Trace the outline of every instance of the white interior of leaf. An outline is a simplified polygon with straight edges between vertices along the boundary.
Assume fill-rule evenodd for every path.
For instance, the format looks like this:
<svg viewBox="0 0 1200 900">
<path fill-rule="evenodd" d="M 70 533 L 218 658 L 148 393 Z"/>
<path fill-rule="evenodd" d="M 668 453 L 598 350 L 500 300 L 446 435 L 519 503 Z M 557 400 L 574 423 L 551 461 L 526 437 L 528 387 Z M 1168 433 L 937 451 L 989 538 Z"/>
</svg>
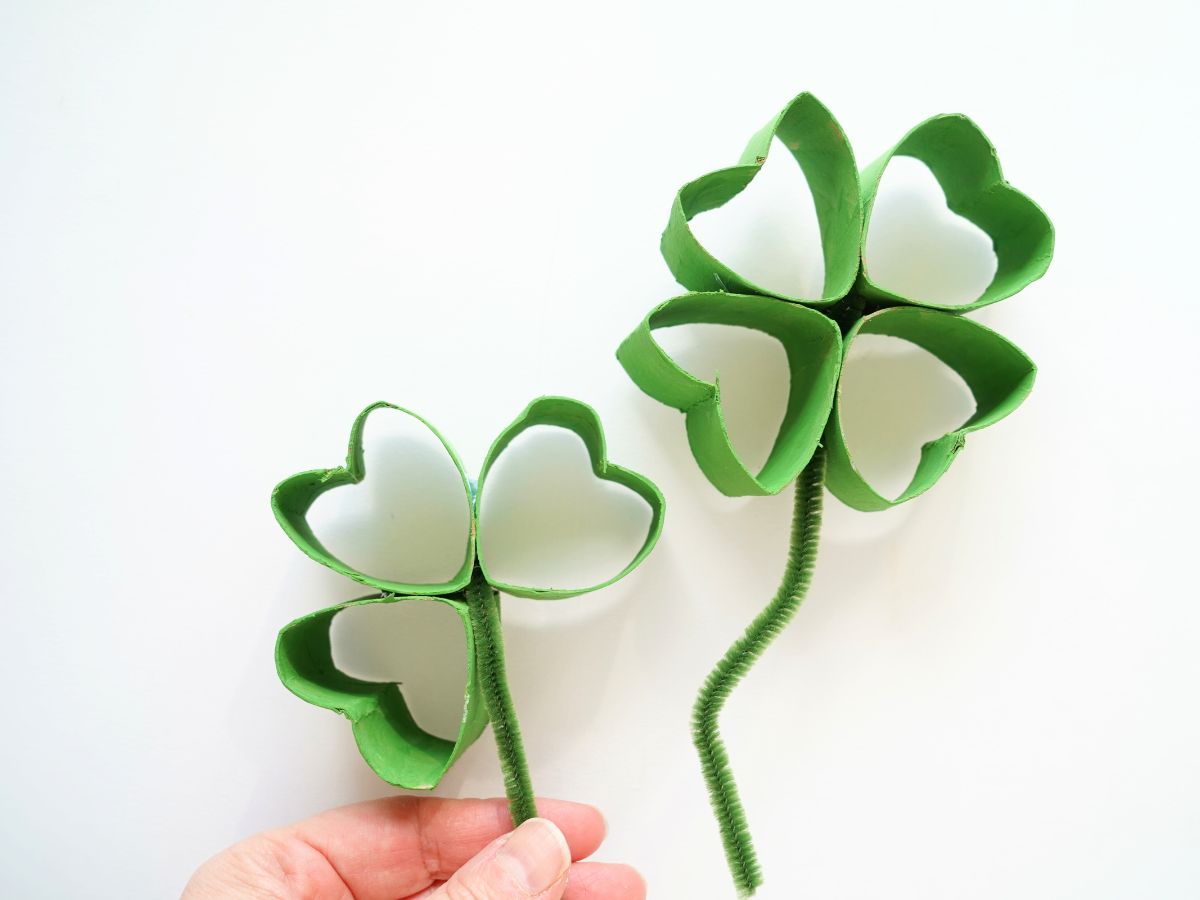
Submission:
<svg viewBox="0 0 1200 900">
<path fill-rule="evenodd" d="M 811 191 L 799 165 L 785 146 L 775 138 L 767 159 L 748 187 L 721 207 L 698 215 L 690 222 L 693 232 L 708 252 L 735 272 L 762 288 L 790 296 L 817 298 L 823 293 L 824 266 L 818 220 Z"/>
<path fill-rule="evenodd" d="M 632 560 L 644 542 L 652 512 L 644 500 L 623 486 L 599 480 L 592 472 L 586 447 L 577 435 L 559 427 L 538 426 L 523 432 L 503 451 L 487 475 L 480 496 L 478 546 L 493 581 L 534 588 L 582 588 L 603 582 L 616 575 Z"/>
<path fill-rule="evenodd" d="M 841 373 L 839 408 L 843 434 L 854 465 L 866 480 L 883 498 L 895 499 L 905 490 L 916 470 L 922 445 L 960 427 L 975 412 L 975 400 L 963 379 L 941 360 L 911 342 L 885 335 L 861 334 L 854 339 Z"/>
<path fill-rule="evenodd" d="M 425 600 L 406 600 L 348 608 L 333 617 L 330 635 L 333 659 L 337 668 L 348 675 L 367 681 L 399 683 L 411 713 L 419 726 L 429 733 L 452 740 L 457 736 L 462 716 L 467 676 L 467 653 L 465 632 L 460 619 L 451 608 L 440 602 Z"/>
<path fill-rule="evenodd" d="M 736 452 L 750 471 L 758 472 L 766 461 L 785 414 L 789 391 L 789 368 L 783 347 L 777 339 L 757 330 L 743 327 L 708 324 L 687 324 L 660 329 L 655 332 L 655 338 L 676 363 L 694 376 L 710 383 L 719 377 L 722 407 L 729 435 Z"/>
<path fill-rule="evenodd" d="M 362 483 L 335 488 L 319 496 L 308 513 L 309 524 L 326 549 L 350 567 L 377 578 L 408 583 L 440 583 L 451 579 L 463 567 L 470 525 L 470 509 L 462 479 L 443 445 L 418 419 L 393 409 L 380 409 L 371 413 L 365 424 L 363 439 L 366 474 Z"/>
<path fill-rule="evenodd" d="M 869 224 L 864 257 L 871 281 L 901 296 L 948 305 L 964 305 L 973 302 L 985 291 L 995 275 L 997 262 L 990 238 L 974 224 L 950 211 L 940 186 L 927 166 L 912 157 L 897 156 L 890 161 L 883 174 Z"/>
</svg>

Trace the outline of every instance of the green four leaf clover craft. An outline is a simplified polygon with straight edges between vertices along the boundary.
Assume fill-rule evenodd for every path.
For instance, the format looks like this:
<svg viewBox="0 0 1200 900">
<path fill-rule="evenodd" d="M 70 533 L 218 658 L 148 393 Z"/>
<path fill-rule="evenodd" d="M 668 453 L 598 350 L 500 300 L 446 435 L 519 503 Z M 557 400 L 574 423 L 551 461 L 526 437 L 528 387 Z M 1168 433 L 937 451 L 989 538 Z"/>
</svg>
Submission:
<svg viewBox="0 0 1200 900">
<path fill-rule="evenodd" d="M 1037 370 L 1029 358 L 1005 338 L 962 314 L 1009 297 L 1044 275 L 1052 259 L 1054 235 L 1051 223 L 1035 203 L 1004 181 L 995 150 L 975 124 L 962 115 L 936 115 L 917 126 L 859 176 L 851 147 L 838 123 L 820 102 L 807 92 L 793 99 L 750 143 L 738 164 L 687 183 L 676 195 L 661 242 L 662 255 L 678 281 L 691 292 L 657 306 L 618 348 L 617 359 L 643 393 L 684 413 L 688 444 L 700 469 L 717 489 L 728 496 L 773 495 L 795 480 L 794 516 L 787 564 L 777 594 L 710 673 L 693 708 L 693 735 L 735 885 L 742 895 L 752 894 L 763 880 L 719 727 L 718 717 L 732 689 L 791 618 L 806 594 L 816 556 L 823 486 L 855 510 L 881 510 L 908 501 L 932 487 L 964 446 L 966 435 L 998 421 L 1018 407 L 1030 391 Z M 975 413 L 958 428 L 924 446 L 909 486 L 895 498 L 883 497 L 857 469 L 842 430 L 840 375 L 846 357 L 859 335 L 888 335 L 922 347 L 961 376 L 975 399 Z M 883 173 L 895 156 L 913 157 L 928 166 L 944 193 L 948 209 L 978 226 L 991 240 L 998 267 L 989 285 L 971 302 L 953 305 L 905 295 L 870 274 L 864 254 L 872 209 Z M 792 296 L 761 287 L 720 261 L 701 244 L 688 223 L 696 216 L 722 206 L 749 186 L 777 137 L 803 170 L 816 207 L 826 275 L 820 297 Z M 784 417 L 765 463 L 754 472 L 739 457 L 726 428 L 718 380 L 705 383 L 680 367 L 655 339 L 657 329 L 695 322 L 753 328 L 779 340 L 787 356 L 790 384 Z"/>
<path fill-rule="evenodd" d="M 347 716 L 363 758 L 381 778 L 399 788 L 431 789 L 491 720 L 515 825 L 537 814 L 518 723 L 507 683 L 497 590 L 524 598 L 561 599 L 597 590 L 622 578 L 638 566 L 652 550 L 662 529 L 664 501 L 657 487 L 645 477 L 607 461 L 603 428 L 594 410 L 577 400 L 546 396 L 533 401 L 496 439 L 485 456 L 477 488 L 473 488 L 455 451 L 427 420 L 386 402 L 367 407 L 353 423 L 345 466 L 299 473 L 281 482 L 272 493 L 272 508 L 285 533 L 312 559 L 380 593 L 324 609 L 294 620 L 280 631 L 276 648 L 277 672 L 284 685 L 303 700 Z M 528 586 L 507 583 L 493 578 L 478 542 L 479 509 L 493 464 L 517 436 L 534 426 L 555 426 L 574 432 L 585 445 L 595 477 L 630 490 L 648 505 L 651 514 L 645 537 L 636 554 L 618 574 L 598 584 L 582 587 Z M 308 521 L 308 510 L 322 493 L 369 478 L 363 447 L 363 430 L 369 415 L 384 408 L 411 415 L 436 437 L 456 467 L 470 512 L 470 526 L 464 538 L 463 564 L 449 581 L 428 584 L 398 582 L 357 570 L 336 557 L 321 542 Z M 416 600 L 439 602 L 451 607 L 461 623 L 466 643 L 468 674 L 458 734 L 453 741 L 427 733 L 413 718 L 398 684 L 366 681 L 341 672 L 334 663 L 330 635 L 333 619 L 344 610 L 371 604 L 388 604 Z"/>
<path fill-rule="evenodd" d="M 651 397 L 682 412 L 690 450 L 703 473 L 720 492 L 730 496 L 775 495 L 795 481 L 793 518 L 788 557 L 777 594 L 710 672 L 693 707 L 692 732 L 736 889 L 752 895 L 763 879 L 719 726 L 720 714 L 731 691 L 796 612 L 808 589 L 816 557 L 824 487 L 855 510 L 884 510 L 925 493 L 945 473 L 971 433 L 999 421 L 1019 406 L 1032 387 L 1037 368 L 1017 346 L 963 314 L 1013 295 L 1043 275 L 1052 260 L 1054 233 L 1039 206 L 1004 180 L 995 150 L 976 125 L 962 115 L 938 115 L 918 125 L 860 174 L 850 144 L 830 112 L 808 93 L 798 96 L 752 138 L 738 163 L 689 182 L 675 196 L 661 244 L 662 255 L 678 281 L 690 292 L 658 304 L 620 346 L 616 356 L 635 384 Z M 536 815 L 528 767 L 506 676 L 498 592 L 534 599 L 561 599 L 601 588 L 631 573 L 652 550 L 662 528 L 664 501 L 658 489 L 643 476 L 607 462 L 601 422 L 590 407 L 569 398 L 543 397 L 532 402 L 491 444 L 475 488 L 452 448 L 424 418 L 384 402 L 369 406 L 354 422 L 345 466 L 299 473 L 277 485 L 271 507 L 286 533 L 307 556 L 377 592 L 300 617 L 280 630 L 275 650 L 278 676 L 294 695 L 349 718 L 362 756 L 381 779 L 404 788 L 431 789 L 491 721 L 514 824 Z M 538 424 L 567 428 L 584 441 L 595 477 L 626 488 L 647 503 L 652 515 L 641 547 L 617 576 L 588 587 L 524 586 L 494 578 L 478 539 L 480 505 L 492 465 L 517 436 Z M 349 565 L 327 549 L 308 522 L 309 509 L 321 494 L 368 478 L 362 439 L 367 417 L 384 408 L 411 415 L 436 437 L 457 469 L 469 515 L 460 567 L 443 583 L 412 583 L 385 578 Z M 862 335 L 887 335 L 921 347 L 959 374 L 974 397 L 975 411 L 961 426 L 924 445 L 909 485 L 893 499 L 882 495 L 857 468 L 843 431 L 841 374 L 855 341 Z M 901 155 L 927 165 L 944 193 L 948 208 L 989 235 L 997 261 L 994 276 L 976 298 L 958 305 L 910 295 L 869 270 L 865 250 L 876 195 L 889 163 Z M 464 629 L 468 672 L 459 727 L 453 740 L 428 733 L 416 722 L 397 683 L 358 679 L 336 668 L 330 635 L 335 616 L 350 608 L 417 600 L 446 604 Z M 726 204 L 754 181 L 777 138 L 800 166 L 813 197 L 822 245 L 824 280 L 819 296 L 794 296 L 760 286 L 711 254 L 691 230 L 692 219 Z M 765 463 L 753 470 L 739 455 L 726 428 L 719 378 L 706 383 L 677 364 L 658 342 L 656 331 L 683 324 L 712 324 L 752 328 L 780 341 L 789 369 L 788 403 Z"/>
</svg>

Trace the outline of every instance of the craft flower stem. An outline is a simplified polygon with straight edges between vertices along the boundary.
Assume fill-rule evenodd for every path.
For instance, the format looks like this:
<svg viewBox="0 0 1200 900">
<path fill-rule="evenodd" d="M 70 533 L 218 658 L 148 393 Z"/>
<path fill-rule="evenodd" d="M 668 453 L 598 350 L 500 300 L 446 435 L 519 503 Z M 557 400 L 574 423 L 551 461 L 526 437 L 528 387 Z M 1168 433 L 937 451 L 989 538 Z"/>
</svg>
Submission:
<svg viewBox="0 0 1200 900">
<path fill-rule="evenodd" d="M 519 725 L 507 680 L 503 635 L 500 617 L 498 594 L 484 579 L 477 568 L 465 592 L 476 642 L 477 662 L 485 705 L 490 718 L 503 774 L 506 792 L 514 827 L 537 815 L 533 790 Z"/>
<path fill-rule="evenodd" d="M 748 897 L 762 884 L 761 870 L 749 831 L 744 809 L 733 775 L 725 745 L 719 734 L 719 716 L 731 692 L 773 640 L 786 626 L 797 611 L 809 588 L 817 553 L 825 472 L 825 452 L 818 448 L 796 482 L 793 518 L 787 563 L 780 586 L 774 598 L 730 648 L 707 677 L 693 708 L 693 742 L 699 754 L 711 801 L 721 832 L 726 857 L 739 893 Z"/>
</svg>

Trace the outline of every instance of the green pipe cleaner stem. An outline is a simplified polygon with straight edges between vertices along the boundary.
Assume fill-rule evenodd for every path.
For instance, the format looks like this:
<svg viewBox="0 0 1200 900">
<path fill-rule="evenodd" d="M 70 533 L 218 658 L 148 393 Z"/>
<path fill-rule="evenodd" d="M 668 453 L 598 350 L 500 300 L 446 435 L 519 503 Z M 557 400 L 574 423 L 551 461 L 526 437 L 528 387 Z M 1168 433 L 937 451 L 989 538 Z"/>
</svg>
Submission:
<svg viewBox="0 0 1200 900">
<path fill-rule="evenodd" d="M 521 734 L 507 679 L 498 594 L 483 578 L 477 569 L 467 588 L 466 594 L 476 645 L 476 659 L 486 707 L 489 715 L 501 765 L 509 807 L 514 826 L 537 816 L 533 790 Z"/>
<path fill-rule="evenodd" d="M 692 723 L 693 742 L 699 754 L 712 805 L 720 830 L 728 865 L 740 897 L 751 896 L 762 883 L 762 874 L 725 745 L 719 734 L 718 719 L 729 695 L 772 641 L 784 628 L 796 613 L 808 590 L 817 553 L 825 470 L 825 451 L 819 447 L 796 482 L 794 508 L 787 564 L 779 589 L 772 600 L 724 655 L 707 677 L 694 705 Z"/>
</svg>

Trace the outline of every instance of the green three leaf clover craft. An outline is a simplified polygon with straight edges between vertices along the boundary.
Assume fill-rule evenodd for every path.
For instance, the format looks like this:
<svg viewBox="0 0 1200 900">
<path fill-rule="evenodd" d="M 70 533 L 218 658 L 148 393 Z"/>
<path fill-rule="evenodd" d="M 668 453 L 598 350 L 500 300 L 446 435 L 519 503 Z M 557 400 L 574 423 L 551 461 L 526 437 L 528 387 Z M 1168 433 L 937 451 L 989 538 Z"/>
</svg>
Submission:
<svg viewBox="0 0 1200 900">
<path fill-rule="evenodd" d="M 807 590 L 815 560 L 823 485 L 845 504 L 860 510 L 882 510 L 910 500 L 932 487 L 964 446 L 966 435 L 998 421 L 1018 407 L 1030 391 L 1037 370 L 1031 360 L 1008 340 L 962 314 L 1011 296 L 1042 276 L 1052 260 L 1054 235 L 1051 223 L 1036 203 L 1004 181 L 994 147 L 973 122 L 962 115 L 936 115 L 917 126 L 859 176 L 849 142 L 829 111 L 807 92 L 795 98 L 749 144 L 737 166 L 713 172 L 685 185 L 675 197 L 660 248 L 676 280 L 693 292 L 663 302 L 621 343 L 616 357 L 641 391 L 683 413 L 690 449 L 701 470 L 718 490 L 729 496 L 771 495 L 795 481 L 795 507 L 787 566 L 777 595 L 710 673 L 693 708 L 693 735 L 738 893 L 752 895 L 763 879 L 717 722 L 730 691 L 797 610 Z M 857 469 L 842 430 L 840 375 L 845 360 L 859 335 L 888 335 L 922 347 L 960 375 L 975 399 L 975 413 L 958 428 L 925 445 L 909 486 L 894 499 L 882 496 Z M 927 165 L 944 193 L 948 209 L 978 226 L 991 240 L 997 263 L 995 275 L 979 296 L 958 306 L 905 295 L 870 274 L 864 255 L 871 214 L 882 175 L 895 156 L 909 156 Z M 825 266 L 825 283 L 819 297 L 798 297 L 763 288 L 719 260 L 702 245 L 688 224 L 696 216 L 722 206 L 746 188 L 758 173 L 776 137 L 790 151 L 806 178 L 816 208 Z M 787 407 L 769 455 L 759 471 L 749 470 L 730 440 L 721 405 L 719 381 L 702 382 L 674 362 L 654 337 L 657 329 L 696 322 L 754 328 L 780 341 L 791 373 Z"/>
<path fill-rule="evenodd" d="M 516 716 L 507 685 L 497 591 L 527 598 L 560 600 L 609 586 L 636 568 L 652 550 L 662 529 L 664 501 L 656 486 L 645 477 L 607 461 L 603 428 L 594 410 L 577 400 L 546 396 L 533 401 L 494 441 L 483 462 L 477 489 L 473 489 L 453 448 L 425 419 L 392 404 L 376 403 L 364 410 L 353 423 L 346 466 L 300 473 L 281 482 L 272 493 L 272 508 L 282 528 L 305 554 L 330 568 L 381 593 L 321 610 L 293 621 L 280 631 L 276 649 L 277 671 L 284 686 L 305 701 L 340 713 L 352 721 L 355 739 L 364 759 L 382 779 L 399 787 L 431 790 L 465 749 L 479 736 L 491 718 L 514 824 L 536 815 L 531 784 Z M 582 587 L 516 585 L 496 580 L 489 571 L 478 540 L 479 509 L 493 464 L 517 436 L 534 426 L 554 426 L 570 430 L 584 442 L 595 477 L 623 487 L 644 500 L 651 512 L 645 538 L 635 555 L 618 574 L 598 584 Z M 411 415 L 436 437 L 456 467 L 470 513 L 461 566 L 448 581 L 427 584 L 398 582 L 356 569 L 336 557 L 321 542 L 308 521 L 308 510 L 322 493 L 369 478 L 363 447 L 363 430 L 369 415 L 384 408 Z M 398 684 L 366 681 L 341 672 L 334 663 L 330 635 L 333 618 L 343 610 L 373 604 L 388 604 L 415 600 L 444 603 L 458 615 L 466 641 L 468 674 L 461 721 L 454 741 L 431 735 L 416 724 Z"/>
</svg>

